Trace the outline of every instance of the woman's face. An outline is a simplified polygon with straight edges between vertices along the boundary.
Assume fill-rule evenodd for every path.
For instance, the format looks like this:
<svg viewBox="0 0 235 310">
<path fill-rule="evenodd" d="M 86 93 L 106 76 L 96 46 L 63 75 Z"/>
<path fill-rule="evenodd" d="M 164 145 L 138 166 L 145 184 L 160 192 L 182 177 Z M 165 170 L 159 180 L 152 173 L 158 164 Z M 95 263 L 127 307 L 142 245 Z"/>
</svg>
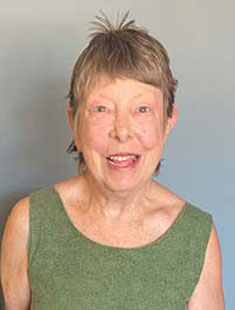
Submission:
<svg viewBox="0 0 235 310">
<path fill-rule="evenodd" d="M 86 102 L 81 106 L 76 129 L 72 124 L 74 132 L 74 140 L 78 150 L 82 152 L 87 168 L 87 172 L 94 182 L 99 184 L 113 191 L 127 191 L 136 189 L 150 180 L 161 158 L 164 145 L 167 137 L 169 133 L 176 121 L 176 111 L 173 112 L 173 116 L 164 121 L 163 96 L 161 91 L 157 88 L 147 84 L 131 79 L 117 79 L 113 82 L 107 83 L 95 88 L 88 97 Z"/>
</svg>

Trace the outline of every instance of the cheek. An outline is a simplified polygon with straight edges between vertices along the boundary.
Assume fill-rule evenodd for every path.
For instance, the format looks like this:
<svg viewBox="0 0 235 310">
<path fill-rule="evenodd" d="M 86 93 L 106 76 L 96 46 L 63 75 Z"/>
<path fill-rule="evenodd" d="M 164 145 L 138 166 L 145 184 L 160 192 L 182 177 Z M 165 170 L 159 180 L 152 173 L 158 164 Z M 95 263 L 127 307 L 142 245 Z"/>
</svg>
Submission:
<svg viewBox="0 0 235 310">
<path fill-rule="evenodd" d="M 138 138 L 144 148 L 147 150 L 153 149 L 157 147 L 163 147 L 163 143 L 164 139 L 163 135 L 163 131 L 160 125 L 159 127 L 156 122 L 150 122 L 152 121 L 139 125 L 138 132 Z"/>
<path fill-rule="evenodd" d="M 101 126 L 85 126 L 82 131 L 83 133 L 81 139 L 83 147 L 82 148 L 84 152 L 90 151 L 89 152 L 96 151 L 100 153 L 104 152 L 107 147 L 107 139 L 106 128 Z"/>
</svg>

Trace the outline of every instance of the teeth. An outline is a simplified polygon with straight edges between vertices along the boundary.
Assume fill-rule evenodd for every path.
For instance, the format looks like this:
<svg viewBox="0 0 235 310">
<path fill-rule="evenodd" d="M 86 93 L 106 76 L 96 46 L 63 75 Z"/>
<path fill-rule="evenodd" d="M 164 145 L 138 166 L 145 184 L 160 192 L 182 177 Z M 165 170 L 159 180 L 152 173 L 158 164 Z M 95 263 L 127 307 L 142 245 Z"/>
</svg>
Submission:
<svg viewBox="0 0 235 310">
<path fill-rule="evenodd" d="M 114 161 L 120 161 L 131 160 L 135 160 L 137 159 L 137 155 L 130 155 L 128 156 L 109 156 L 108 158 Z"/>
</svg>

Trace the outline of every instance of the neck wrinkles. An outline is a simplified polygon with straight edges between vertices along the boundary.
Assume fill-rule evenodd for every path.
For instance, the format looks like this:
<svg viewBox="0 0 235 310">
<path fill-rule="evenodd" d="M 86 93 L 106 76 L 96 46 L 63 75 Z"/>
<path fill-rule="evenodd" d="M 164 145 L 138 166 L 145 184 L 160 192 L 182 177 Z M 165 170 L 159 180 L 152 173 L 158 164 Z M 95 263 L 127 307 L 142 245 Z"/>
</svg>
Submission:
<svg viewBox="0 0 235 310">
<path fill-rule="evenodd" d="M 88 211 L 93 215 L 107 220 L 114 221 L 127 221 L 139 218 L 143 215 L 144 211 L 150 205 L 151 201 L 152 181 L 148 180 L 146 183 L 142 184 L 140 188 L 136 188 L 132 191 L 124 192 L 117 192 L 111 191 L 107 188 L 100 184 L 95 183 L 91 178 L 88 173 L 85 173 L 86 185 L 88 192 L 89 197 L 88 202 Z"/>
</svg>

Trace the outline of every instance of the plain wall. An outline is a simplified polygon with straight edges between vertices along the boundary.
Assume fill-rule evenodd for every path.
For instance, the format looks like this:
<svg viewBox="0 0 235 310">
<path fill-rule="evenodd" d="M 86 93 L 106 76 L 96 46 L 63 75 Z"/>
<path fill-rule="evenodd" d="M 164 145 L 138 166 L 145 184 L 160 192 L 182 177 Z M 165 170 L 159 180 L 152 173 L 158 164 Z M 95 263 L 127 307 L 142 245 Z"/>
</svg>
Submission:
<svg viewBox="0 0 235 310">
<path fill-rule="evenodd" d="M 157 36 L 166 47 L 171 58 L 173 71 L 179 83 L 176 99 L 179 117 L 177 126 L 171 136 L 164 155 L 164 162 L 159 181 L 189 201 L 212 213 L 219 235 L 223 258 L 223 278 L 227 310 L 232 310 L 232 304 L 235 304 L 234 269 L 231 262 L 235 255 L 234 197 L 235 150 L 234 139 L 235 127 L 234 118 L 235 112 L 234 97 L 235 81 L 234 77 L 235 65 L 235 21 L 234 17 L 235 5 L 234 1 L 200 0 L 150 0 L 142 1 L 130 0 L 108 1 L 88 0 L 84 1 L 74 0 L 40 0 L 0 0 L 0 176 L 0 234 L 2 231 L 7 215 L 16 201 L 32 191 L 70 177 L 76 173 L 75 162 L 65 152 L 71 138 L 66 120 L 65 107 L 71 71 L 78 54 L 87 42 L 89 23 L 101 8 L 108 16 L 115 18 L 117 12 L 131 11 L 130 17 L 136 19 L 137 24 L 147 27 L 153 35 Z"/>
</svg>

